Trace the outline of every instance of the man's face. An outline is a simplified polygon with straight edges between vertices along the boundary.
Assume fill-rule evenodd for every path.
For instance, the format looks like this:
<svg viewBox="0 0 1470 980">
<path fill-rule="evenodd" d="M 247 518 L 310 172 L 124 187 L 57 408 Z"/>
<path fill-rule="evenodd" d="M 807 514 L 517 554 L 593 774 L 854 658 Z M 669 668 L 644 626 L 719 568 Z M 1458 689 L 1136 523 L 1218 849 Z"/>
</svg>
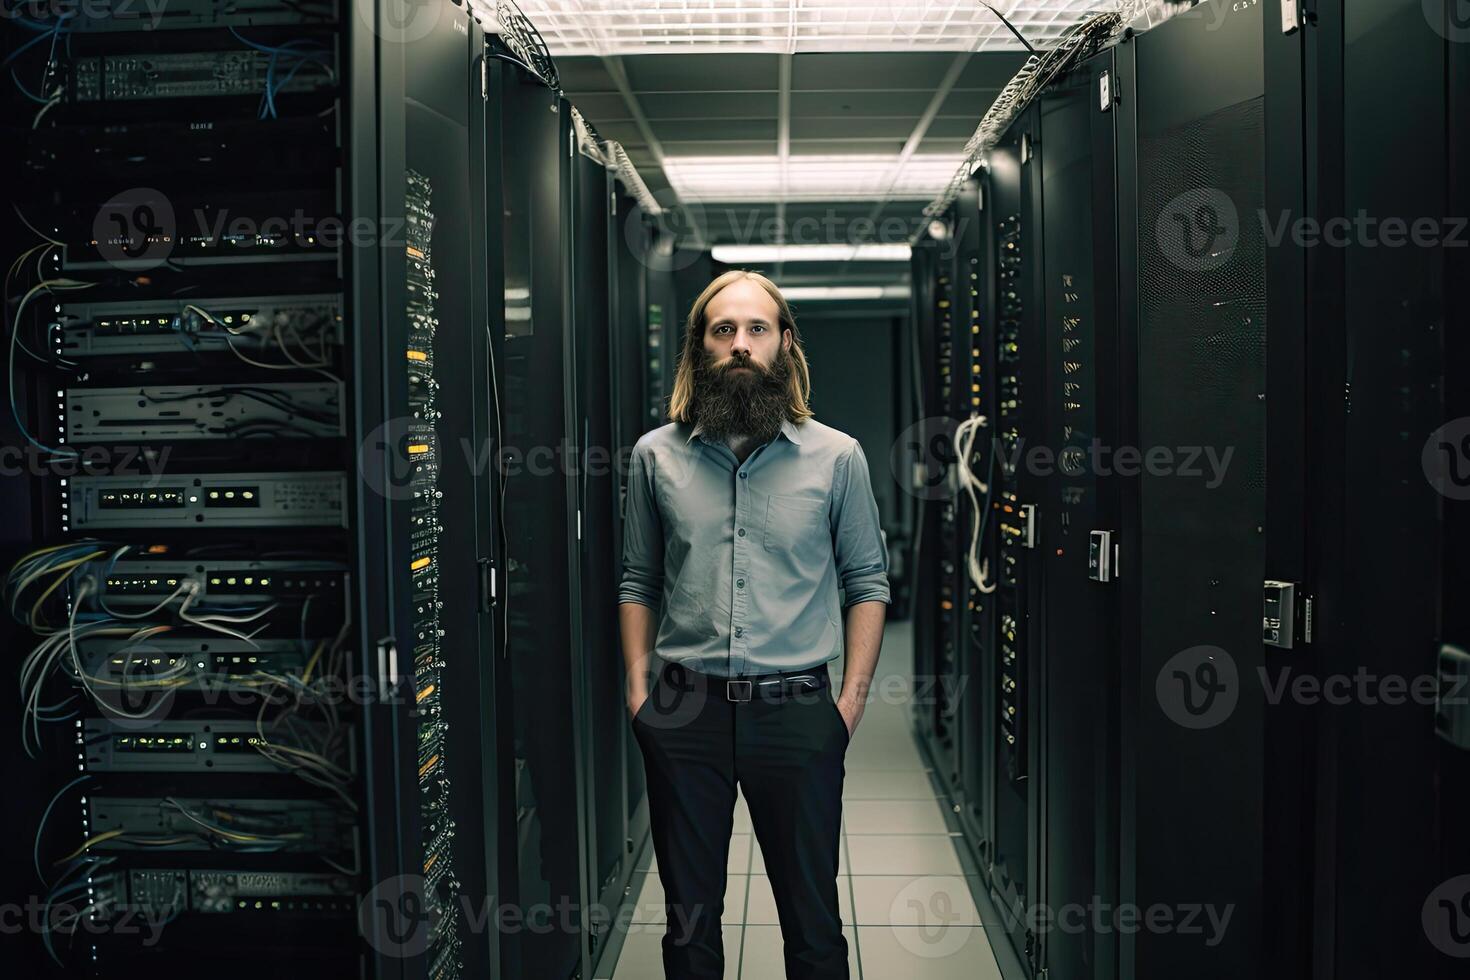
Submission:
<svg viewBox="0 0 1470 980">
<path fill-rule="evenodd" d="M 720 290 L 706 306 L 704 348 L 716 370 L 729 368 L 736 374 L 751 375 L 751 369 L 739 366 L 741 361 L 750 360 L 768 370 L 774 362 L 779 352 L 789 348 L 791 336 L 781 331 L 779 323 L 779 310 L 775 301 L 760 285 L 748 279 L 740 279 Z"/>
</svg>

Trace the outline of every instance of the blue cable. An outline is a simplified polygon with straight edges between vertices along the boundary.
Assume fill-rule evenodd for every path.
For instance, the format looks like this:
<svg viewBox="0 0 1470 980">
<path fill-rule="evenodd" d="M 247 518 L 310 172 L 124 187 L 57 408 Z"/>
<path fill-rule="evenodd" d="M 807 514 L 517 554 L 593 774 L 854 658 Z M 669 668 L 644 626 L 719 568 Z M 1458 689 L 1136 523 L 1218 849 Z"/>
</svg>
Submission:
<svg viewBox="0 0 1470 980">
<path fill-rule="evenodd" d="M 63 796 L 73 788 L 85 781 L 91 779 L 91 774 L 83 774 L 70 782 L 55 794 L 45 809 L 38 825 L 33 848 L 33 862 L 39 880 L 44 884 L 46 880 L 45 875 L 42 873 L 39 854 L 42 835 L 50 815 L 55 806 Z"/>
<path fill-rule="evenodd" d="M 10 67 L 10 74 L 13 81 L 16 86 L 22 94 L 32 101 L 42 104 L 47 104 L 49 100 L 38 96 L 30 92 L 21 81 L 16 73 L 14 66 Z"/>
<path fill-rule="evenodd" d="M 8 56 L 0 64 L 8 64 L 13 61 L 30 48 L 46 40 L 49 32 L 39 34 L 16 49 Z"/>
</svg>

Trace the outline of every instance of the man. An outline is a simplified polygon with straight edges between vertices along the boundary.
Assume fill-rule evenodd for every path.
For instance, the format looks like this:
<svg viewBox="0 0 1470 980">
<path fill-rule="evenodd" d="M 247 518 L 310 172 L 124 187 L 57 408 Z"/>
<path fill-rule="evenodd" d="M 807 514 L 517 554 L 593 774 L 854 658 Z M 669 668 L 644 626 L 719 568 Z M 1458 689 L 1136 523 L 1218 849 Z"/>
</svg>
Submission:
<svg viewBox="0 0 1470 980">
<path fill-rule="evenodd" d="M 643 435 L 632 455 L 626 502 L 624 571 L 618 599 L 631 724 L 646 762 L 652 838 L 669 914 L 662 950 L 666 980 L 717 980 L 725 975 L 720 922 L 737 784 L 746 801 L 778 908 L 788 979 L 815 980 L 850 977 L 836 887 L 845 749 L 860 718 L 877 660 L 889 594 L 887 559 L 866 459 L 856 440 L 811 418 L 809 373 L 790 309 L 775 283 L 756 273 L 735 270 L 718 277 L 699 295 L 690 312 L 667 425 Z M 826 663 L 845 652 L 842 694 L 833 700 Z"/>
</svg>

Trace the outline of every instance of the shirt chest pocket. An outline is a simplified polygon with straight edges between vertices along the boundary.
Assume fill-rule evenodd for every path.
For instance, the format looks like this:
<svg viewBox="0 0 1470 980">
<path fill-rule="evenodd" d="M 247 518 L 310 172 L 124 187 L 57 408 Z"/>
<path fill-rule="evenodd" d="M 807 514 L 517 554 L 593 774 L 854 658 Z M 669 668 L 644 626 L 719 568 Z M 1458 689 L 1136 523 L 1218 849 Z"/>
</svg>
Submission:
<svg viewBox="0 0 1470 980">
<path fill-rule="evenodd" d="M 768 496 L 762 545 L 769 551 L 787 551 L 797 549 L 814 549 L 829 542 L 830 535 L 827 500 L 818 498 L 777 495 Z"/>
</svg>

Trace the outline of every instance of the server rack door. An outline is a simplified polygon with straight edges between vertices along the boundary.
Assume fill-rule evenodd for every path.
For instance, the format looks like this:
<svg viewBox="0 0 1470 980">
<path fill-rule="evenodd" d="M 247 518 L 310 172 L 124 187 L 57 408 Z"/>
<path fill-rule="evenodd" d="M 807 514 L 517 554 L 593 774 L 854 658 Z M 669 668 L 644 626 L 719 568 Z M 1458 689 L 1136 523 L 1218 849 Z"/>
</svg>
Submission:
<svg viewBox="0 0 1470 980">
<path fill-rule="evenodd" d="M 1128 148 L 1118 184 L 1137 190 L 1136 227 L 1124 227 L 1119 239 L 1137 246 L 1124 262 L 1126 331 L 1134 330 L 1136 431 L 1123 433 L 1136 454 L 1112 460 L 1138 502 L 1127 509 L 1121 560 L 1127 590 L 1122 623 L 1126 722 L 1123 751 L 1122 904 L 1197 904 L 1232 910 L 1230 924 L 1209 948 L 1201 934 L 1154 931 L 1119 935 L 1120 976 L 1150 977 L 1178 972 L 1220 977 L 1261 974 L 1264 696 L 1254 681 L 1263 662 L 1261 605 L 1265 566 L 1265 434 L 1266 242 L 1257 216 L 1264 206 L 1265 173 L 1263 47 L 1264 9 L 1215 3 L 1206 17 L 1179 17 L 1136 39 L 1122 91 L 1135 103 L 1136 146 Z M 1203 75 L 1217 80 L 1208 87 L 1193 83 Z M 1184 469 L 1185 453 L 1199 465 Z"/>
<path fill-rule="evenodd" d="M 497 340 L 496 359 L 500 375 L 506 594 L 510 683 L 499 702 L 513 729 L 518 866 L 518 901 L 525 926 L 516 933 L 508 971 L 511 977 L 567 977 L 582 964 L 581 926 L 565 912 L 585 907 L 580 853 L 581 828 L 572 629 L 577 610 L 566 601 L 576 590 L 570 549 L 575 546 L 575 514 L 570 477 L 556 461 L 556 449 L 567 436 L 567 320 L 565 304 L 564 195 L 571 131 L 554 93 L 517 69 L 494 66 L 491 97 L 501 99 L 505 278 L 505 330 Z"/>
<path fill-rule="evenodd" d="M 1042 306 L 1041 187 L 1034 112 L 1022 114 L 991 157 L 992 206 L 995 211 L 997 301 L 997 472 L 994 507 L 998 535 L 997 592 L 994 600 L 997 619 L 995 805 L 995 831 L 990 883 L 1015 948 L 1033 972 L 1038 968 L 1036 934 L 1027 910 L 1034 901 L 1036 874 L 1037 711 L 1035 702 L 1044 619 L 1040 613 L 1043 564 L 1038 560 L 1036 514 L 1043 490 L 1034 465 L 1034 447 L 1044 445 L 1041 310 Z"/>
<path fill-rule="evenodd" d="M 929 556 L 934 565 L 934 590 L 930 601 L 934 604 L 933 669 L 924 679 L 920 702 L 928 719 L 929 733 L 928 748 L 947 791 L 956 792 L 958 707 L 949 694 L 961 655 L 962 576 L 960 542 L 960 502 L 953 492 L 956 483 L 954 438 L 956 405 L 961 389 L 967 387 L 968 339 L 960 346 L 960 309 L 969 292 L 957 282 L 956 255 L 952 231 L 936 244 L 933 303 L 936 376 L 934 430 L 927 438 L 944 475 L 943 491 L 934 500 L 934 547 Z M 951 230 L 955 226 L 953 209 L 943 219 Z"/>
<path fill-rule="evenodd" d="M 912 661 L 917 696 L 936 675 L 938 632 L 938 576 L 937 510 L 941 506 L 946 466 L 940 434 L 932 430 L 939 411 L 937 369 L 921 374 L 921 421 L 916 431 L 910 433 L 904 456 L 918 472 L 908 477 L 920 501 L 914 552 L 915 603 L 913 609 L 914 652 Z M 911 264 L 914 342 L 919 370 L 937 363 L 936 319 L 934 310 L 938 243 L 927 237 L 913 248 Z M 933 734 L 932 714 L 923 699 L 917 697 L 912 707 L 915 730 L 926 745 Z"/>
<path fill-rule="evenodd" d="M 583 782 L 588 822 L 588 893 L 597 908 L 617 908 L 627 876 L 625 778 L 627 721 L 616 615 L 613 538 L 618 485 L 613 469 L 612 377 L 609 322 L 615 314 L 609 289 L 608 227 L 612 216 L 612 180 L 603 165 L 578 152 L 572 158 L 570 229 L 573 265 L 571 283 L 575 340 L 573 359 L 577 411 L 573 418 L 573 474 L 577 482 L 582 638 L 577 657 L 583 692 L 581 746 L 587 761 Z M 594 965 L 601 953 L 609 926 L 608 922 L 587 922 L 590 957 Z"/>
<path fill-rule="evenodd" d="M 492 663 L 491 630 L 481 628 L 480 522 L 485 482 L 461 448 L 473 446 L 482 420 L 469 406 L 484 406 L 484 363 L 473 356 L 483 348 L 485 309 L 482 209 L 474 207 L 482 181 L 484 143 L 474 140 L 473 116 L 483 114 L 479 54 L 484 41 L 468 14 L 455 10 L 437 18 L 427 35 L 405 42 L 404 171 L 409 228 L 422 228 L 406 241 L 410 287 L 403 363 L 411 385 L 399 450 L 417 467 L 409 498 L 411 525 L 410 567 L 403 581 L 411 589 L 416 756 L 420 770 L 421 859 L 427 897 L 445 907 L 453 922 L 424 956 L 425 976 L 484 975 L 498 959 L 497 934 L 472 920 L 499 890 L 487 878 L 486 845 L 495 840 L 493 822 L 487 825 L 484 780 L 494 786 L 494 759 L 488 767 L 481 739 L 483 715 L 496 707 L 481 702 L 484 666 Z"/>
<path fill-rule="evenodd" d="M 966 493 L 959 496 L 962 517 L 959 533 L 961 593 L 965 596 L 959 628 L 961 650 L 953 683 L 958 715 L 958 749 L 956 792 L 962 822 L 975 841 L 982 842 L 987 853 L 990 836 L 987 775 L 994 748 L 994 592 L 985 592 L 973 578 L 966 555 L 973 545 L 977 562 L 994 583 L 996 522 L 991 519 L 993 496 L 977 491 L 974 503 Z M 956 201 L 955 218 L 956 273 L 962 298 L 957 341 L 963 367 L 956 417 L 963 420 L 979 414 L 993 420 L 995 412 L 994 324 L 989 315 L 993 283 L 983 180 L 978 176 L 963 187 Z M 988 425 L 977 430 L 969 460 L 958 460 L 988 486 L 994 481 L 994 429 Z"/>
<path fill-rule="evenodd" d="M 1312 468 L 1327 504 L 1317 568 L 1323 671 L 1373 681 L 1342 703 L 1319 706 L 1322 790 L 1314 833 L 1320 842 L 1316 967 L 1322 977 L 1363 978 L 1387 973 L 1441 978 L 1465 972 L 1464 865 L 1447 859 L 1463 851 L 1462 778 L 1467 769 L 1463 751 L 1435 738 L 1434 708 L 1423 698 L 1390 695 L 1389 677 L 1408 687 L 1436 677 L 1442 620 L 1441 514 L 1463 491 L 1462 419 L 1445 424 L 1445 345 L 1464 342 L 1446 337 L 1446 300 L 1463 292 L 1445 280 L 1445 257 L 1464 252 L 1464 232 L 1405 236 L 1432 215 L 1463 215 L 1446 197 L 1463 186 L 1464 172 L 1448 169 L 1449 142 L 1464 119 L 1447 111 L 1463 99 L 1464 87 L 1451 88 L 1453 60 L 1464 57 L 1465 25 L 1454 4 L 1386 0 L 1370 8 L 1346 4 L 1323 11 L 1316 32 L 1324 66 L 1320 165 L 1328 216 L 1353 225 L 1350 234 L 1325 233 L 1313 250 L 1334 263 L 1310 298 L 1327 306 L 1313 335 L 1328 365 L 1316 394 L 1329 438 Z M 1374 84 L 1386 70 L 1395 73 L 1390 91 Z M 1463 379 L 1453 380 L 1448 391 L 1463 392 Z M 1455 596 L 1450 607 L 1464 609 L 1464 596 Z M 1393 150 L 1412 144 L 1412 156 Z"/>
<path fill-rule="evenodd" d="M 1116 236 L 1111 110 L 1103 111 L 1097 97 L 1100 76 L 1113 70 L 1109 52 L 1093 59 L 1041 96 L 1038 115 L 1043 213 L 1040 241 L 1043 275 L 1042 341 L 1044 345 L 1044 445 L 1055 453 L 1054 464 L 1046 468 L 1040 511 L 1040 552 L 1046 568 L 1045 644 L 1035 701 L 1040 715 L 1037 771 L 1039 779 L 1038 899 L 1051 909 L 1084 908 L 1094 895 L 1107 896 L 1107 872 L 1097 862 L 1113 848 L 1107 815 L 1115 777 L 1108 750 L 1115 680 L 1109 669 L 1116 656 L 1111 621 L 1114 518 L 1103 495 L 1107 489 L 1094 463 L 1094 447 L 1116 444 L 1100 427 L 1109 421 L 1105 399 L 1118 393 L 1102 385 L 1112 374 L 1105 359 L 1115 326 Z M 1108 929 L 1052 929 L 1042 933 L 1040 961 L 1055 975 L 1105 977 L 1112 971 Z"/>
<path fill-rule="evenodd" d="M 640 206 L 613 184 L 613 218 L 608 227 L 609 280 L 613 296 L 609 321 L 611 362 L 613 375 L 611 415 L 614 423 L 612 447 L 616 478 L 613 549 L 617 580 L 621 580 L 622 524 L 626 494 L 627 462 L 636 439 L 651 427 L 647 419 L 651 402 L 646 383 L 650 355 L 662 347 L 652 347 L 645 273 L 649 231 Z M 636 862 L 635 845 L 643 841 L 648 825 L 645 777 L 642 756 L 635 739 L 624 737 L 624 805 L 627 817 L 625 847 Z M 618 646 L 619 684 L 626 684 L 619 637 L 614 639 Z"/>
</svg>

